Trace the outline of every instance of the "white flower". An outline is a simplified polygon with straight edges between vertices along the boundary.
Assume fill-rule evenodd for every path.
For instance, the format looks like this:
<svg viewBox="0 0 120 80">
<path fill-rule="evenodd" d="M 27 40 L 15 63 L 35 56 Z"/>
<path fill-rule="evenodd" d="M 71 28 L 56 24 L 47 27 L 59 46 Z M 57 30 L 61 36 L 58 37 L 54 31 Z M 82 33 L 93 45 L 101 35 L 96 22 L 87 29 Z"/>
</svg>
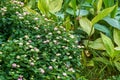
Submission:
<svg viewBox="0 0 120 80">
<path fill-rule="evenodd" d="M 19 59 L 20 59 L 20 58 L 19 54 L 16 58 Z"/>
<path fill-rule="evenodd" d="M 38 27 L 34 27 L 35 31 L 36 30 L 40 29 Z"/>
<path fill-rule="evenodd" d="M 54 62 L 57 60 L 55 59 L 50 60 L 53 62 Z"/>
<path fill-rule="evenodd" d="M 50 35 L 52 35 L 52 33 L 47 33 Z"/>
<path fill-rule="evenodd" d="M 67 76 L 67 74 L 65 73 L 63 73 L 63 76 Z"/>
<path fill-rule="evenodd" d="M 70 55 L 70 53 L 65 53 L 68 55 Z"/>
<path fill-rule="evenodd" d="M 36 35 L 36 38 L 40 38 L 41 36 L 40 35 Z"/>
<path fill-rule="evenodd" d="M 31 43 L 27 42 L 26 41 L 26 45 L 29 45 Z"/>
<path fill-rule="evenodd" d="M 62 77 L 58 76 L 56 77 L 59 79 Z"/>
<path fill-rule="evenodd" d="M 55 26 L 54 30 L 58 30 L 57 26 L 56 28 Z"/>
<path fill-rule="evenodd" d="M 54 68 L 51 66 L 47 67 L 51 70 Z"/>
<path fill-rule="evenodd" d="M 33 48 L 33 46 L 31 45 L 29 45 L 29 48 Z"/>
<path fill-rule="evenodd" d="M 40 18 L 34 18 L 34 20 L 38 20 Z"/>
<path fill-rule="evenodd" d="M 42 74 L 46 73 L 45 72 L 44 69 L 41 68 L 39 69 Z"/>
<path fill-rule="evenodd" d="M 55 40 L 52 41 L 56 44 L 58 42 Z"/>
<path fill-rule="evenodd" d="M 35 52 L 39 52 L 39 49 L 35 47 L 34 50 Z"/>
<path fill-rule="evenodd" d="M 72 59 L 72 56 L 69 56 L 69 59 Z"/>
<path fill-rule="evenodd" d="M 61 31 L 57 31 L 58 34 L 61 34 Z"/>
<path fill-rule="evenodd" d="M 58 53 L 57 52 L 56 56 L 60 56 L 62 54 Z"/>
<path fill-rule="evenodd" d="M 34 63 L 32 62 L 29 63 L 31 64 L 29 65 L 34 66 Z"/>
<path fill-rule="evenodd" d="M 27 39 L 29 39 L 29 36 L 27 35 L 23 36 Z"/>
<path fill-rule="evenodd" d="M 73 68 L 71 68 L 69 69 L 68 70 L 68 71 L 72 72 L 76 72 L 75 71 Z"/>
<path fill-rule="evenodd" d="M 19 46 L 23 46 L 23 43 L 21 42 L 20 41 Z"/>
<path fill-rule="evenodd" d="M 1 50 L 0 53 L 1 54 L 2 54 Z"/>
<path fill-rule="evenodd" d="M 74 35 L 70 35 L 70 36 L 73 40 L 74 36 Z"/>
<path fill-rule="evenodd" d="M 65 47 L 65 49 L 68 49 L 68 47 Z"/>
</svg>

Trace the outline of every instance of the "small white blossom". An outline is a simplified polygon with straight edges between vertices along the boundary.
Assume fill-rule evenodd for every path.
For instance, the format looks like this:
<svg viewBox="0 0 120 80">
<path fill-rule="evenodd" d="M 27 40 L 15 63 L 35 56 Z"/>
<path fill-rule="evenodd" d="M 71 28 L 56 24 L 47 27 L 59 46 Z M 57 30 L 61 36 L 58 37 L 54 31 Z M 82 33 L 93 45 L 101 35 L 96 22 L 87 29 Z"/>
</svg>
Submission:
<svg viewBox="0 0 120 80">
<path fill-rule="evenodd" d="M 57 52 L 56 56 L 60 56 L 62 54 L 58 53 Z"/>
<path fill-rule="evenodd" d="M 21 42 L 20 41 L 19 46 L 23 46 L 23 43 Z"/>
<path fill-rule="evenodd" d="M 73 68 L 71 68 L 69 69 L 68 70 L 68 71 L 72 72 L 76 72 L 75 71 Z"/>
<path fill-rule="evenodd" d="M 67 74 L 65 73 L 63 73 L 63 76 L 67 76 Z"/>
<path fill-rule="evenodd" d="M 74 36 L 74 35 L 70 35 L 70 36 L 73 40 Z"/>
<path fill-rule="evenodd" d="M 29 63 L 31 64 L 29 65 L 34 66 L 34 63 L 32 62 Z"/>
<path fill-rule="evenodd" d="M 40 38 L 41 36 L 40 35 L 36 35 L 36 38 Z"/>
<path fill-rule="evenodd" d="M 54 68 L 51 66 L 47 67 L 51 70 Z"/>
<path fill-rule="evenodd" d="M 57 60 L 55 59 L 50 60 L 53 62 L 54 62 Z"/>
<path fill-rule="evenodd" d="M 58 76 L 56 77 L 59 79 L 62 77 Z"/>
<path fill-rule="evenodd" d="M 20 59 L 20 58 L 19 54 L 16 58 L 19 59 Z"/>
<path fill-rule="evenodd" d="M 52 33 L 47 33 L 50 35 L 52 35 Z"/>
<path fill-rule="evenodd" d="M 27 35 L 23 36 L 27 39 L 29 39 L 29 36 Z"/>
<path fill-rule="evenodd" d="M 41 68 L 39 69 L 42 74 L 46 73 L 45 72 L 44 69 Z"/>
<path fill-rule="evenodd" d="M 1 50 L 0 52 L 0 56 L 2 54 Z"/>
<path fill-rule="evenodd" d="M 58 30 L 57 26 L 56 28 L 55 26 L 54 30 Z"/>
<path fill-rule="evenodd" d="M 61 34 L 61 31 L 57 31 L 58 34 Z"/>
<path fill-rule="evenodd" d="M 72 59 L 72 56 L 69 56 L 69 59 Z"/>
<path fill-rule="evenodd" d="M 34 18 L 34 20 L 38 20 L 40 18 Z"/>
</svg>

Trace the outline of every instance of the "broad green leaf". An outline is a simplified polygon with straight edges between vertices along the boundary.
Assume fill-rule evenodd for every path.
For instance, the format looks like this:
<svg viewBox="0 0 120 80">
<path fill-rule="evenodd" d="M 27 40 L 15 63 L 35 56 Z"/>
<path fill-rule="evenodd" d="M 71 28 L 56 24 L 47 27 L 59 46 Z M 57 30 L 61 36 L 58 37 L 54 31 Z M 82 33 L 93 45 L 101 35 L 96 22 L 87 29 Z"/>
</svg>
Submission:
<svg viewBox="0 0 120 80">
<path fill-rule="evenodd" d="M 86 10 L 84 10 L 80 9 L 82 10 L 77 10 L 76 13 L 77 16 L 86 16 L 90 13 Z"/>
<path fill-rule="evenodd" d="M 94 41 L 89 41 L 89 44 L 88 46 L 91 48 L 98 50 L 105 50 L 105 47 L 104 46 L 101 38 L 99 38 Z M 88 41 L 84 41 L 84 43 L 86 46 Z"/>
<path fill-rule="evenodd" d="M 66 30 L 70 31 L 69 30 L 71 29 L 71 24 L 69 15 L 66 19 L 66 22 L 65 20 L 64 24 L 66 28 Z"/>
<path fill-rule="evenodd" d="M 99 24 L 95 24 L 94 27 L 95 29 L 105 33 L 107 36 L 111 37 L 111 33 L 109 29 L 110 28 L 108 28 L 104 25 Z"/>
<path fill-rule="evenodd" d="M 70 4 L 69 5 L 73 8 L 74 14 L 75 16 L 76 11 L 75 13 L 76 9 L 76 0 L 71 0 Z"/>
<path fill-rule="evenodd" d="M 107 58 L 101 57 L 96 57 L 92 59 L 95 61 L 100 62 L 101 62 L 107 65 L 111 64 L 110 63 Z"/>
<path fill-rule="evenodd" d="M 99 0 L 97 6 L 97 13 L 99 13 L 102 7 L 102 0 Z"/>
<path fill-rule="evenodd" d="M 118 71 L 120 71 L 120 62 L 116 62 L 116 60 L 114 63 Z"/>
<path fill-rule="evenodd" d="M 79 21 L 80 24 L 82 29 L 84 30 L 82 31 L 85 31 L 90 37 L 94 32 L 94 27 L 92 27 L 92 25 L 91 21 L 86 18 L 87 17 L 82 17 Z"/>
<path fill-rule="evenodd" d="M 109 38 L 105 35 L 101 33 L 101 37 L 104 44 L 104 46 L 109 56 L 112 58 L 115 56 L 113 56 L 114 54 L 114 46 L 110 38 Z"/>
<path fill-rule="evenodd" d="M 120 45 L 120 30 L 116 29 L 115 28 L 113 33 L 114 41 L 119 47 Z"/>
<path fill-rule="evenodd" d="M 112 6 L 112 7 L 107 8 L 103 10 L 97 15 L 92 19 L 92 25 L 93 25 L 99 21 L 100 20 L 107 16 L 108 14 L 112 12 L 115 7 L 116 6 Z"/>
<path fill-rule="evenodd" d="M 59 11 L 60 10 L 62 6 L 63 0 L 38 0 L 38 7 L 42 13 L 43 14 L 48 14 L 48 12 L 54 13 Z"/>
<path fill-rule="evenodd" d="M 114 4 L 114 0 L 103 0 L 104 4 L 106 8 L 109 7 L 113 6 Z"/>
<path fill-rule="evenodd" d="M 115 28 L 119 29 L 120 31 L 120 25 L 118 20 L 108 17 L 107 17 L 103 19 L 105 21 L 110 25 Z"/>
<path fill-rule="evenodd" d="M 48 0 L 49 2 L 49 11 L 52 13 L 58 12 L 61 8 L 62 6 L 63 0 Z M 44 1 L 45 0 L 43 0 L 43 1 Z"/>
<path fill-rule="evenodd" d="M 38 0 L 38 7 L 42 14 L 48 14 L 49 10 L 49 6 L 47 5 L 49 5 L 49 1 L 47 0 Z"/>
</svg>

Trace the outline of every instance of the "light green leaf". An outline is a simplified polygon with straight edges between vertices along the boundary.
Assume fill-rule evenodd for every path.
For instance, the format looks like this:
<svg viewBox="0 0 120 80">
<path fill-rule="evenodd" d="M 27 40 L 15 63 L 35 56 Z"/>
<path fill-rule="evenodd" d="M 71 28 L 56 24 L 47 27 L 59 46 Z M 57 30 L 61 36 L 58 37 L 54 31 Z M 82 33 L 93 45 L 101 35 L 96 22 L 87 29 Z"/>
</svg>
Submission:
<svg viewBox="0 0 120 80">
<path fill-rule="evenodd" d="M 120 30 L 116 29 L 115 28 L 113 33 L 114 41 L 119 47 L 120 45 Z"/>
<path fill-rule="evenodd" d="M 48 14 L 48 12 L 54 13 L 59 11 L 60 10 L 62 6 L 63 0 L 38 0 L 38 7 L 42 13 L 43 14 Z"/>
<path fill-rule="evenodd" d="M 49 2 L 49 11 L 52 13 L 58 12 L 61 8 L 62 6 L 63 0 L 48 0 Z M 44 1 L 45 0 L 43 0 L 43 1 Z"/>
<path fill-rule="evenodd" d="M 112 58 L 114 57 L 114 46 L 110 38 L 109 38 L 103 34 L 101 32 L 101 37 L 104 44 L 104 46 L 109 56 Z"/>
<path fill-rule="evenodd" d="M 49 1 L 47 0 L 38 0 L 38 6 L 39 10 L 43 13 L 41 14 L 48 14 L 49 10 L 49 6 L 47 5 L 49 5 Z"/>
<path fill-rule="evenodd" d="M 99 13 L 102 7 L 102 0 L 99 0 L 97 6 L 97 13 Z"/>
<path fill-rule="evenodd" d="M 99 21 L 100 20 L 107 16 L 108 14 L 112 12 L 115 7 L 116 6 L 112 6 L 112 7 L 107 8 L 102 11 L 96 16 L 92 19 L 92 25 L 93 25 Z"/>
<path fill-rule="evenodd" d="M 91 21 L 86 18 L 87 17 L 82 17 L 79 21 L 80 24 L 82 29 L 84 30 L 82 31 L 85 31 L 90 37 L 94 32 L 94 27 L 93 29 Z"/>
<path fill-rule="evenodd" d="M 111 64 L 110 63 L 107 59 L 108 58 L 100 57 L 97 57 L 93 58 L 94 61 L 101 62 L 107 65 Z"/>
<path fill-rule="evenodd" d="M 116 60 L 114 63 L 118 71 L 120 71 L 120 62 L 116 62 Z"/>
<path fill-rule="evenodd" d="M 110 25 L 115 28 L 119 29 L 120 31 L 120 25 L 118 20 L 108 17 L 107 17 L 103 19 L 105 21 Z"/>
<path fill-rule="evenodd" d="M 89 45 L 87 45 L 91 48 L 98 50 L 105 50 L 105 47 L 104 46 L 101 38 L 99 38 L 94 41 L 89 41 Z M 88 41 L 84 41 L 85 46 L 86 45 Z"/>
</svg>

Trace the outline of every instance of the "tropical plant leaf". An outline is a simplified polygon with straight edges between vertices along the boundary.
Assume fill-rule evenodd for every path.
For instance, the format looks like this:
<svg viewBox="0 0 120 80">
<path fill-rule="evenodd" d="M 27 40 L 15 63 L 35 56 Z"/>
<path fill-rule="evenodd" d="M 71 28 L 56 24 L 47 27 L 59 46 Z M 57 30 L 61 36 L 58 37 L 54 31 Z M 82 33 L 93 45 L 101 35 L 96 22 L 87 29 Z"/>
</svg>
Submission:
<svg viewBox="0 0 120 80">
<path fill-rule="evenodd" d="M 91 21 L 89 21 L 86 17 L 82 17 L 79 21 L 80 24 L 84 32 L 85 31 L 90 37 L 94 32 L 94 27 L 92 27 L 92 25 Z"/>
<path fill-rule="evenodd" d="M 118 71 L 120 71 L 120 62 L 116 62 L 116 60 L 114 63 Z"/>
<path fill-rule="evenodd" d="M 113 33 L 114 41 L 119 47 L 120 45 L 120 30 L 116 29 L 114 29 Z"/>
<path fill-rule="evenodd" d="M 103 10 L 96 16 L 92 19 L 92 25 L 93 25 L 99 21 L 100 20 L 107 16 L 108 14 L 112 12 L 116 5 L 111 7 L 110 7 Z"/>
<path fill-rule="evenodd" d="M 94 41 L 89 41 L 89 44 L 88 46 L 91 48 L 98 50 L 105 50 L 105 47 L 104 46 L 101 38 L 99 38 Z M 84 41 L 84 43 L 86 46 L 88 42 L 88 41 Z"/>
<path fill-rule="evenodd" d="M 101 57 L 96 57 L 92 59 L 94 60 L 93 61 L 101 62 L 107 65 L 111 64 L 110 63 L 107 58 Z"/>
<path fill-rule="evenodd" d="M 120 31 L 120 25 L 118 20 L 108 17 L 107 17 L 103 19 L 105 21 L 110 25 L 115 28 L 119 29 Z"/>
<path fill-rule="evenodd" d="M 103 34 L 101 32 L 101 37 L 104 44 L 104 46 L 109 56 L 113 58 L 114 56 L 113 57 L 114 53 L 114 46 L 110 38 L 109 38 Z"/>
<path fill-rule="evenodd" d="M 97 13 L 99 13 L 102 7 L 102 0 L 99 0 L 97 6 Z"/>
<path fill-rule="evenodd" d="M 95 24 L 94 27 L 95 29 L 105 33 L 107 36 L 111 37 L 111 33 L 109 29 L 110 28 L 108 28 L 104 25 L 99 24 Z"/>
<path fill-rule="evenodd" d="M 38 7 L 43 14 L 48 14 L 48 12 L 54 13 L 59 11 L 60 10 L 62 6 L 63 0 L 39 0 L 38 3 Z"/>
<path fill-rule="evenodd" d="M 38 7 L 42 14 L 48 14 L 49 10 L 49 6 L 47 5 L 49 5 L 49 1 L 47 0 L 38 0 Z"/>
<path fill-rule="evenodd" d="M 62 6 L 63 0 L 48 0 L 49 2 L 49 11 L 52 13 L 58 12 L 61 8 Z M 44 1 L 45 0 L 43 0 L 43 1 Z"/>
</svg>

